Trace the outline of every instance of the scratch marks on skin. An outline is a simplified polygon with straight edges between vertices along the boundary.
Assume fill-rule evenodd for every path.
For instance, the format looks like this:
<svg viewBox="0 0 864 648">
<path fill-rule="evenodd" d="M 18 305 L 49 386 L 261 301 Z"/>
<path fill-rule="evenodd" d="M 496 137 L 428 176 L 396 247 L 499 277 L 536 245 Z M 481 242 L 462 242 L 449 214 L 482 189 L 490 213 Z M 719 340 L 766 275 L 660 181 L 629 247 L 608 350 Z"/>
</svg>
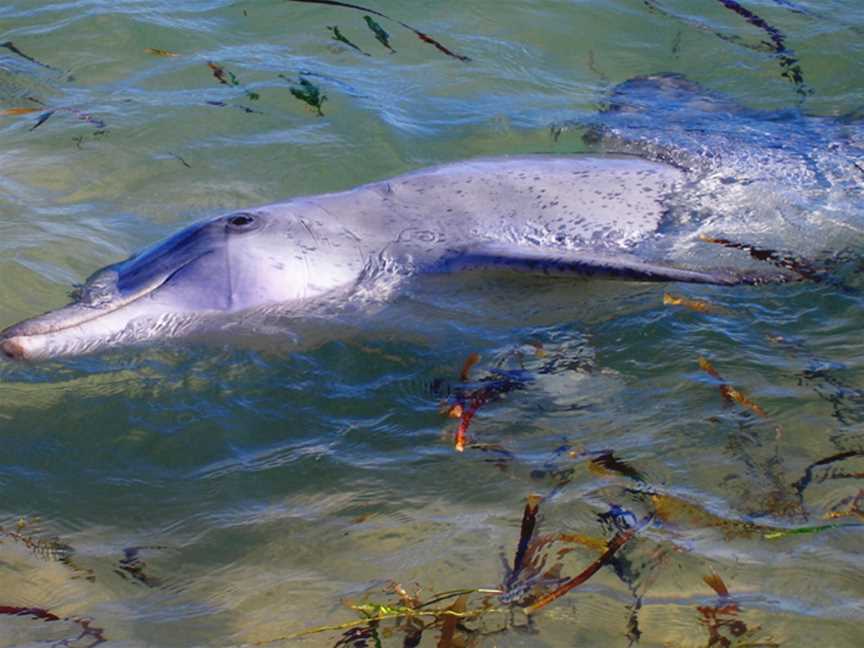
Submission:
<svg viewBox="0 0 864 648">
<path fill-rule="evenodd" d="M 304 228 L 315 243 L 320 243 L 319 239 L 308 223 L 303 218 L 297 219 Z"/>
</svg>

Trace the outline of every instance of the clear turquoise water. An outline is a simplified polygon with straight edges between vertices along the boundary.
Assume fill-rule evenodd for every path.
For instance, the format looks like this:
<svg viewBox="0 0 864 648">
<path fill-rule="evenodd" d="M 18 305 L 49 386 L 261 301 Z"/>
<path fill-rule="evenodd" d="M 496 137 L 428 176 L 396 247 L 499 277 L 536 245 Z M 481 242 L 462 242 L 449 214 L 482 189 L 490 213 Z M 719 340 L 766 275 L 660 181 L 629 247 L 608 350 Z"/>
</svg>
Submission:
<svg viewBox="0 0 864 648">
<path fill-rule="evenodd" d="M 620 1 L 378 2 L 373 6 L 428 33 L 472 62 L 450 59 L 383 18 L 395 55 L 379 45 L 357 11 L 280 2 L 74 0 L 67 2 L 5 2 L 0 9 L 0 38 L 51 69 L 0 48 L 0 111 L 46 105 L 33 113 L 0 117 L 0 327 L 63 304 L 70 289 L 94 271 L 200 217 L 295 195 L 341 189 L 426 165 L 483 154 L 600 150 L 680 151 L 704 173 L 666 237 L 652 244 L 672 260 L 691 265 L 740 264 L 743 254 L 698 243 L 700 232 L 791 250 L 812 258 L 843 249 L 849 259 L 827 283 L 745 288 L 521 281 L 515 286 L 482 279 L 427 282 L 348 335 L 299 351 L 282 343 L 180 344 L 125 350 L 58 363 L 0 366 L 0 526 L 0 606 L 39 607 L 63 617 L 89 616 L 115 646 L 241 645 L 355 617 L 341 605 L 393 580 L 432 592 L 464 587 L 497 587 L 503 578 L 498 552 L 513 556 L 526 495 L 554 493 L 542 504 L 545 531 L 610 536 L 596 518 L 613 502 L 646 513 L 626 477 L 600 474 L 559 449 L 611 450 L 645 475 L 651 489 L 685 499 L 724 519 L 787 527 L 817 524 L 859 492 L 864 461 L 855 456 L 816 468 L 801 502 L 794 486 L 811 463 L 839 453 L 864 451 L 864 358 L 860 346 L 862 283 L 856 272 L 864 245 L 862 134 L 864 8 L 861 3 L 751 0 L 744 5 L 781 31 L 805 78 L 797 88 L 763 44 L 767 34 L 713 0 Z M 863 610 L 859 527 L 773 540 L 729 536 L 703 519 L 652 524 L 621 554 L 635 564 L 642 646 L 706 646 L 710 640 L 696 607 L 715 601 L 702 576 L 720 573 L 742 607 L 741 618 L 783 646 L 859 646 Z M 536 617 L 533 634 L 513 631 L 483 639 L 490 646 L 626 646 L 632 592 L 608 566 Z M 470 429 L 474 441 L 500 444 L 513 455 L 502 468 L 477 449 L 453 452 L 454 422 L 438 414 L 439 402 L 470 352 L 481 354 L 475 377 L 514 363 L 521 348 L 528 384 L 480 410 Z M 680 73 L 729 103 L 710 113 L 648 97 L 646 113 L 598 114 L 615 86 L 641 74 Z M 0 646 L 20 646 L 78 636 L 78 625 L 0 615 Z M 767 418 L 725 404 L 714 381 L 697 367 L 700 355 L 767 412 Z M 58 538 L 75 549 L 72 566 L 33 551 L 10 534 L 21 518 L 25 537 Z M 289 92 L 302 72 L 328 95 L 321 118 Z M 140 546 L 149 583 L 117 574 L 126 548 Z M 662 305 L 664 289 L 723 309 L 709 314 Z M 574 469 L 570 483 L 555 491 L 549 463 Z M 206 66 L 212 60 L 233 73 L 240 85 L 221 85 Z M 564 573 L 574 575 L 594 558 L 584 550 L 569 557 Z M 332 24 L 370 55 L 365 56 L 329 38 Z M 611 135 L 598 146 L 582 138 L 590 124 Z M 337 634 L 311 636 L 302 645 L 333 646 Z M 529 341 L 541 341 L 546 356 L 537 358 Z M 174 57 L 155 56 L 146 47 L 176 52 Z M 33 130 L 48 108 L 59 110 Z"/>
</svg>

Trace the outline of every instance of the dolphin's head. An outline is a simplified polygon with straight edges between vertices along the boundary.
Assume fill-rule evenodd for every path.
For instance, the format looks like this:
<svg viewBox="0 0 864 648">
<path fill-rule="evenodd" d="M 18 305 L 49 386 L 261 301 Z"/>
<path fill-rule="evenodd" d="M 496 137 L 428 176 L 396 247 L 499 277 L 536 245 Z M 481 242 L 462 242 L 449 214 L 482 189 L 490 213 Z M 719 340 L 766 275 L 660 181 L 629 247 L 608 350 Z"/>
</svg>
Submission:
<svg viewBox="0 0 864 648">
<path fill-rule="evenodd" d="M 297 205 L 286 204 L 238 212 L 196 223 L 125 261 L 107 267 L 91 276 L 80 291 L 77 301 L 59 309 L 20 323 L 0 332 L 0 354 L 10 359 L 35 359 L 90 352 L 106 346 L 183 334 L 194 321 L 212 314 L 240 311 L 269 304 L 298 302 L 316 291 L 316 281 L 310 281 L 308 258 L 319 247 L 313 231 L 301 216 Z"/>
</svg>

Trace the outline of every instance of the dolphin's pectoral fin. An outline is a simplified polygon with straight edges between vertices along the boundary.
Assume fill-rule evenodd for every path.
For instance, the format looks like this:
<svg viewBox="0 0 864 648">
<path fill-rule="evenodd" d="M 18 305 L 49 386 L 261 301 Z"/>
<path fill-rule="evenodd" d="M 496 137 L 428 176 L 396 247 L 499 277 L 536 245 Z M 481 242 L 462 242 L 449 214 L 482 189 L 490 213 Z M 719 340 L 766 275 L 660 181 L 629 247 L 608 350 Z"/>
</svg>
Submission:
<svg viewBox="0 0 864 648">
<path fill-rule="evenodd" d="M 768 283 L 784 283 L 796 280 L 785 274 L 776 273 L 768 275 L 741 274 L 727 271 L 705 272 L 683 269 L 648 262 L 633 256 L 587 250 L 550 249 L 524 245 L 484 244 L 458 249 L 451 249 L 431 268 L 432 272 L 478 271 L 500 269 L 525 273 L 560 276 L 574 276 L 612 278 L 635 281 L 680 282 L 722 285 L 756 285 Z"/>
</svg>

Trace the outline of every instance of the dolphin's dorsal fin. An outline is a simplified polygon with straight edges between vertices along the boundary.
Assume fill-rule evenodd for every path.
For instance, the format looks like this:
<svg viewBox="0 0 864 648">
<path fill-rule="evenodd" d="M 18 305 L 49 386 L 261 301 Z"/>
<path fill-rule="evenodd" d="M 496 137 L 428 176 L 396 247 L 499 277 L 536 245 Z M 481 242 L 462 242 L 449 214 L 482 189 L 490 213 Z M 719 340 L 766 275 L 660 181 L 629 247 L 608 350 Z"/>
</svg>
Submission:
<svg viewBox="0 0 864 648">
<path fill-rule="evenodd" d="M 706 272 L 677 268 L 649 262 L 630 255 L 592 250 L 550 249 L 537 246 L 488 243 L 450 250 L 428 270 L 436 272 L 477 271 L 500 269 L 532 274 L 613 278 L 635 281 L 680 282 L 725 285 L 776 283 L 784 283 L 794 280 L 789 275 L 778 273 L 760 275 L 738 273 L 726 271 Z"/>
</svg>

